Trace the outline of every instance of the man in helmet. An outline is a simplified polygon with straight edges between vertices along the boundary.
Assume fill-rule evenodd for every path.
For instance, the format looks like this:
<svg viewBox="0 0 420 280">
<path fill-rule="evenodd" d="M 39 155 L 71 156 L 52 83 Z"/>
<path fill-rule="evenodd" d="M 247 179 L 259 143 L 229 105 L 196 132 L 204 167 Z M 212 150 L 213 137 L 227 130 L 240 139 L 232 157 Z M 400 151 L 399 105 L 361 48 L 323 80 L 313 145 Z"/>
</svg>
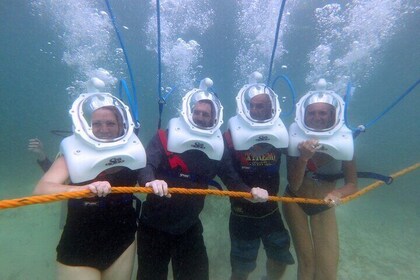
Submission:
<svg viewBox="0 0 420 280">
<path fill-rule="evenodd" d="M 237 96 L 237 110 L 238 114 L 229 120 L 228 130 L 224 135 L 233 160 L 233 165 L 243 181 L 252 188 L 267 191 L 269 195 L 276 196 L 279 190 L 280 180 L 279 170 L 283 148 L 287 146 L 287 131 L 279 118 L 280 111 L 277 96 L 272 90 L 265 85 L 251 80 L 250 83 L 242 87 Z M 255 268 L 260 245 L 262 241 L 267 256 L 266 269 L 266 279 L 280 279 L 283 275 L 288 264 L 294 264 L 293 257 L 289 251 L 290 243 L 289 235 L 283 223 L 277 202 L 254 203 L 245 199 L 231 198 L 231 212 L 229 226 L 231 245 L 230 261 L 232 269 L 230 280 L 245 280 Z"/>
<path fill-rule="evenodd" d="M 232 167 L 229 154 L 224 152 L 223 139 L 219 128 L 222 123 L 222 107 L 217 97 L 208 90 L 206 85 L 202 83 L 199 89 L 194 89 L 186 94 L 184 98 L 180 117 L 171 119 L 167 130 L 160 130 L 147 146 L 147 166 L 140 171 L 139 184 L 153 188 L 154 194 L 148 195 L 143 207 L 138 230 L 138 279 L 146 280 L 151 279 L 167 279 L 169 262 L 172 261 L 173 279 L 197 279 L 204 280 L 209 279 L 209 272 L 208 259 L 203 237 L 203 227 L 199 217 L 204 205 L 205 196 L 193 196 L 181 194 L 168 195 L 168 187 L 181 187 L 189 189 L 207 189 L 210 182 L 217 174 L 227 186 L 236 186 L 243 191 L 252 192 L 250 188 L 242 182 Z M 267 192 L 259 192 L 253 196 L 257 201 L 263 201 L 267 199 Z"/>
</svg>

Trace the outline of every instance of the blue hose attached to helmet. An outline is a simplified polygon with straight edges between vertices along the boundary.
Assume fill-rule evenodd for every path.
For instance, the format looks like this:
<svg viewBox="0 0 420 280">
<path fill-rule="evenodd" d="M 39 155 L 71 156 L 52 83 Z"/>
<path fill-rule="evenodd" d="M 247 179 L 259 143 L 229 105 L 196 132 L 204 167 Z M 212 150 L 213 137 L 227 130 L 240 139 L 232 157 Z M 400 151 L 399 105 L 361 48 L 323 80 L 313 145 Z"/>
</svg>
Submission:
<svg viewBox="0 0 420 280">
<path fill-rule="evenodd" d="M 280 25 L 282 18 L 283 13 L 286 2 L 286 0 L 283 0 L 280 8 L 278 18 L 275 36 L 274 43 L 271 56 L 269 69 L 269 73 L 267 79 L 267 83 L 265 84 L 269 84 L 271 79 L 272 68 L 274 63 L 275 52 L 276 52 L 278 38 L 280 29 Z"/>
<path fill-rule="evenodd" d="M 282 112 L 281 115 L 283 117 L 287 117 L 291 115 L 294 111 L 296 102 L 296 92 L 293 86 L 291 81 L 289 80 L 287 76 L 283 75 L 278 75 L 274 80 L 271 86 L 273 89 L 278 79 L 282 78 L 287 84 L 290 90 L 292 97 L 292 109 L 290 110 L 286 113 Z"/>
<path fill-rule="evenodd" d="M 132 91 L 132 95 L 130 92 L 125 81 L 122 78 L 119 85 L 119 95 L 122 99 L 122 89 L 124 89 L 127 97 L 129 101 L 130 110 L 132 113 L 133 118 L 136 124 L 136 128 L 139 128 L 140 125 L 138 113 L 138 106 L 136 89 L 133 75 L 126 49 L 125 48 L 122 37 L 115 22 L 115 18 L 112 11 L 111 6 L 108 0 L 105 0 L 106 5 L 109 13 L 110 18 L 117 36 L 119 42 L 124 55 L 125 61 L 126 62 L 130 79 Z"/>
<path fill-rule="evenodd" d="M 353 128 L 349 126 L 347 116 L 347 109 L 351 95 L 351 83 L 348 84 L 345 99 L 345 115 L 344 113 L 345 122 L 346 126 L 350 128 L 353 132 L 353 136 L 354 138 L 358 136 L 361 132 L 363 132 L 368 128 L 374 124 L 393 108 L 395 106 L 405 97 L 420 83 L 420 79 L 414 83 L 402 94 L 392 103 L 386 108 L 376 117 L 364 125 L 360 125 L 356 128 Z"/>
<path fill-rule="evenodd" d="M 131 95 L 125 80 L 121 79 L 119 85 L 119 98 L 122 99 L 122 91 L 123 89 L 126 94 L 127 98 L 133 117 L 136 122 L 137 125 L 138 123 L 138 119 L 139 119 L 137 107 L 137 100 Z"/>
</svg>

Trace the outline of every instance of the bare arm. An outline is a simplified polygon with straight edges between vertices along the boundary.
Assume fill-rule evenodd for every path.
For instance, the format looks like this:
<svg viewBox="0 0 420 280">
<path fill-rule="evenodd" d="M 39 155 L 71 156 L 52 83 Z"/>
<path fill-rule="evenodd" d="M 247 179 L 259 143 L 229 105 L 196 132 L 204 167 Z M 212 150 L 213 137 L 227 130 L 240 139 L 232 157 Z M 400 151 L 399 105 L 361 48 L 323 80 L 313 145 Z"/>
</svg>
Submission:
<svg viewBox="0 0 420 280">
<path fill-rule="evenodd" d="M 289 184 L 289 188 L 294 192 L 298 191 L 301 186 L 302 185 L 308 160 L 315 154 L 318 143 L 318 140 L 312 139 L 299 143 L 298 148 L 300 152 L 300 157 L 293 157 L 287 156 L 287 175 Z"/>
<path fill-rule="evenodd" d="M 357 184 L 357 172 L 356 165 L 354 157 L 351 161 L 343 161 L 344 184 L 342 187 L 338 188 L 335 189 L 326 196 L 324 200 L 328 202 L 331 202 L 331 204 L 338 204 L 341 198 L 348 196 L 358 191 Z"/>
<path fill-rule="evenodd" d="M 111 191 L 111 187 L 109 182 L 103 181 L 98 181 L 87 185 L 79 186 L 70 185 L 66 184 L 69 178 L 69 174 L 67 166 L 63 156 L 59 156 L 54 162 L 51 167 L 44 175 L 40 180 L 35 188 L 33 192 L 34 195 L 51 194 L 65 192 L 77 191 L 84 190 L 89 190 L 93 193 L 99 196 L 105 196 Z"/>
</svg>

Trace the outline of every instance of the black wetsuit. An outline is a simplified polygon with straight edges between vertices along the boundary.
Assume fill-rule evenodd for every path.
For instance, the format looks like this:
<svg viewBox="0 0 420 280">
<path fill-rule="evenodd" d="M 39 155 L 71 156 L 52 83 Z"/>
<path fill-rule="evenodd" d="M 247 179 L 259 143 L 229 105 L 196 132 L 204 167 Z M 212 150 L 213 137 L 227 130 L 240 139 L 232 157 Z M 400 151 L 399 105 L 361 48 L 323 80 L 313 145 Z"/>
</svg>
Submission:
<svg viewBox="0 0 420 280">
<path fill-rule="evenodd" d="M 231 198 L 231 212 L 229 228 L 232 242 L 231 251 L 231 264 L 234 271 L 244 271 L 248 273 L 255 269 L 257 254 L 260 240 L 263 241 L 266 251 L 268 257 L 284 263 L 290 264 L 294 263 L 293 258 L 289 251 L 290 243 L 289 232 L 285 229 L 278 206 L 278 202 L 270 201 L 259 203 L 254 203 L 245 199 Z M 240 175 L 245 184 L 252 188 L 257 187 L 265 189 L 270 196 L 275 196 L 279 193 L 280 177 L 279 171 L 281 160 L 282 151 L 267 143 L 259 143 L 247 150 L 241 151 L 235 151 L 231 138 L 230 132 L 227 131 L 224 136 L 233 160 L 233 166 Z M 247 246 L 241 246 L 248 241 L 248 247 L 252 240 L 257 248 L 250 250 Z"/>
<path fill-rule="evenodd" d="M 167 279 L 169 261 L 172 259 L 174 279 L 208 279 L 208 259 L 202 233 L 202 226 L 199 215 L 204 206 L 205 196 L 173 194 L 171 198 L 161 197 L 150 193 L 143 205 L 138 236 L 138 248 L 139 262 L 138 279 Z M 206 154 L 198 150 L 189 150 L 183 153 L 173 155 L 179 158 L 188 168 L 188 174 L 182 173 L 181 168 L 171 168 L 166 151 L 158 134 L 151 141 L 146 149 L 147 157 L 147 166 L 139 172 L 139 184 L 143 185 L 147 182 L 158 179 L 167 181 L 169 187 L 181 187 L 191 189 L 207 189 L 209 181 L 218 175 L 226 185 L 235 186 L 243 191 L 250 191 L 248 187 L 242 183 L 232 167 L 229 155 L 225 153 L 221 161 L 209 159 Z"/>
</svg>

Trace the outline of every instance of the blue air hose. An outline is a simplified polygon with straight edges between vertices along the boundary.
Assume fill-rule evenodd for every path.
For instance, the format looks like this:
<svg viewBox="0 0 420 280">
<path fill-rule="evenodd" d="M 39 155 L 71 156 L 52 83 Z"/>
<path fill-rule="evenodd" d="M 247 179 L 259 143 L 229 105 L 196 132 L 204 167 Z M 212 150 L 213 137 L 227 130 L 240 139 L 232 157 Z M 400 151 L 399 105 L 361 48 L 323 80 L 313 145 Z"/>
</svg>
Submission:
<svg viewBox="0 0 420 280">
<path fill-rule="evenodd" d="M 137 96 L 135 84 L 131 66 L 128 57 L 127 52 L 124 45 L 122 37 L 116 25 L 115 18 L 112 11 L 111 6 L 108 0 L 105 0 L 106 5 L 115 31 L 122 50 L 124 55 L 125 61 L 127 65 L 129 75 L 132 89 L 132 95 L 130 92 L 126 84 L 123 80 L 120 83 L 120 96 L 121 94 L 121 86 L 123 86 L 126 92 L 127 96 L 132 96 L 132 98 L 128 97 L 133 101 L 130 102 L 130 106 L 132 113 L 137 112 L 133 116 L 135 119 L 136 125 L 139 125 Z"/>
<path fill-rule="evenodd" d="M 269 72 L 266 84 L 268 85 L 270 83 L 272 70 L 273 65 L 274 61 L 275 54 L 277 46 L 278 37 L 279 35 L 280 25 L 282 18 L 286 1 L 287 0 L 283 0 L 280 8 L 279 13 L 276 30 L 275 38 L 271 56 L 269 71 Z"/>
<path fill-rule="evenodd" d="M 281 78 L 286 82 L 291 92 L 292 98 L 292 109 L 285 113 L 282 112 L 281 115 L 282 117 L 286 117 L 290 116 L 293 112 L 295 107 L 296 99 L 296 92 L 291 82 L 286 75 L 278 75 L 274 80 L 271 86 L 273 89 L 278 79 Z"/>
<path fill-rule="evenodd" d="M 400 96 L 391 104 L 386 108 L 385 107 L 384 111 L 375 118 L 366 124 L 365 127 L 367 128 L 373 125 L 374 124 L 387 113 L 396 105 L 405 97 L 420 83 L 420 79 L 413 84 Z"/>
<path fill-rule="evenodd" d="M 162 128 L 161 127 L 161 123 L 162 117 L 163 107 L 166 102 L 164 97 L 162 97 L 161 86 L 161 78 L 162 74 L 161 65 L 161 34 L 160 13 L 160 0 L 157 0 L 156 3 L 157 24 L 157 40 L 158 60 L 158 87 L 157 89 L 159 100 L 158 99 L 159 112 L 158 129 Z"/>
<path fill-rule="evenodd" d="M 376 117 L 364 125 L 361 125 L 357 128 L 352 128 L 348 125 L 347 112 L 347 108 L 350 98 L 350 92 L 351 84 L 349 83 L 347 87 L 347 92 L 345 98 L 345 124 L 353 131 L 353 135 L 354 139 L 356 137 L 362 132 L 373 125 L 387 113 L 395 106 L 405 97 L 420 83 L 420 79 L 414 83 L 401 95 L 382 112 Z"/>
<path fill-rule="evenodd" d="M 139 119 L 137 105 L 137 101 L 133 99 L 132 94 L 131 96 L 127 85 L 125 80 L 123 79 L 121 79 L 119 85 L 119 95 L 120 99 L 124 99 L 122 97 L 122 92 L 123 88 L 126 95 L 128 100 L 129 106 L 131 109 L 132 115 L 136 122 L 136 126 L 138 126 L 139 125 L 138 120 Z"/>
</svg>

